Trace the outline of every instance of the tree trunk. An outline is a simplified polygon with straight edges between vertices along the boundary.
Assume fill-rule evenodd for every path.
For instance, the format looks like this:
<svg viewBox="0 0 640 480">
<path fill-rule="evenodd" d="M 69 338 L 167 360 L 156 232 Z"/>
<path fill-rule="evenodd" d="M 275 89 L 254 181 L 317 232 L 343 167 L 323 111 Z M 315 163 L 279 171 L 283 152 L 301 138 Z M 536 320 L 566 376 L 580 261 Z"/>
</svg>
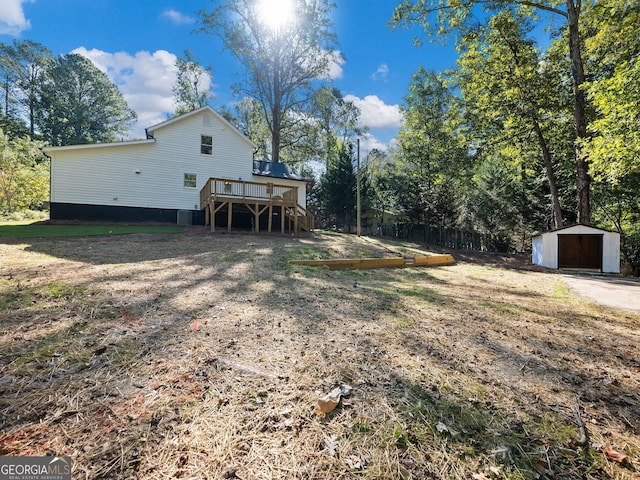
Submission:
<svg viewBox="0 0 640 480">
<path fill-rule="evenodd" d="M 281 122 L 280 117 L 280 112 L 275 107 L 272 111 L 272 134 L 271 157 L 271 161 L 277 163 L 279 162 L 280 146 Z"/>
<path fill-rule="evenodd" d="M 577 203 L 577 219 L 580 224 L 590 225 L 590 187 L 591 179 L 589 173 L 589 165 L 587 156 L 583 151 L 583 141 L 587 136 L 585 109 L 585 94 L 582 86 L 585 80 L 584 70 L 580 47 L 579 20 L 581 5 L 581 0 L 566 0 L 569 29 L 571 67 L 574 86 L 574 116 L 576 171 Z"/>
<path fill-rule="evenodd" d="M 542 153 L 547 175 L 547 179 L 551 195 L 554 229 L 562 228 L 563 226 L 562 212 L 558 192 L 556 178 L 551 156 L 547 144 L 540 126 L 537 120 L 533 119 L 534 128 Z"/>
<path fill-rule="evenodd" d="M 272 138 L 271 161 L 277 163 L 279 162 L 280 150 L 280 144 L 282 124 L 282 96 L 281 73 L 281 50 L 279 32 L 275 31 L 275 45 L 273 79 L 273 99 L 271 108 L 272 122 Z"/>
</svg>

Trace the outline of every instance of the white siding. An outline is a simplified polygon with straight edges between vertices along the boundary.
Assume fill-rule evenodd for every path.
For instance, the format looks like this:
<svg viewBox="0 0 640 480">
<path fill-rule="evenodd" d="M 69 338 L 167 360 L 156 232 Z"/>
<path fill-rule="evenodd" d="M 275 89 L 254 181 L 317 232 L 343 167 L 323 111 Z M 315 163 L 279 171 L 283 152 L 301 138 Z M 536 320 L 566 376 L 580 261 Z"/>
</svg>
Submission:
<svg viewBox="0 0 640 480">
<path fill-rule="evenodd" d="M 558 269 L 558 237 L 555 232 L 551 232 L 551 234 L 547 234 L 543 235 L 543 265 L 549 268 Z"/>
<path fill-rule="evenodd" d="M 253 145 L 236 130 L 205 110 L 198 114 L 186 116 L 182 119 L 158 126 L 153 132 L 156 141 L 133 144 L 127 143 L 89 147 L 46 150 L 51 159 L 51 202 L 167 209 L 199 209 L 199 193 L 209 177 L 239 179 L 264 183 L 275 183 L 299 187 L 298 201 L 301 205 L 306 206 L 305 182 L 253 176 Z M 213 155 L 205 155 L 200 153 L 201 135 L 213 136 Z M 184 187 L 184 173 L 193 173 L 197 175 L 197 188 Z M 203 119 L 209 115 L 209 124 Z"/>
<path fill-rule="evenodd" d="M 299 187 L 297 192 L 298 196 L 297 201 L 300 206 L 306 208 L 306 182 L 299 181 L 279 178 L 269 177 L 258 175 L 253 175 L 251 181 L 258 183 L 271 183 L 291 187 Z"/>
<path fill-rule="evenodd" d="M 532 263 L 535 265 L 544 266 L 543 255 L 543 237 L 540 235 L 532 238 Z"/>
<path fill-rule="evenodd" d="M 620 235 L 617 233 L 608 232 L 604 234 L 603 245 L 603 272 L 608 273 L 620 273 Z"/>
</svg>

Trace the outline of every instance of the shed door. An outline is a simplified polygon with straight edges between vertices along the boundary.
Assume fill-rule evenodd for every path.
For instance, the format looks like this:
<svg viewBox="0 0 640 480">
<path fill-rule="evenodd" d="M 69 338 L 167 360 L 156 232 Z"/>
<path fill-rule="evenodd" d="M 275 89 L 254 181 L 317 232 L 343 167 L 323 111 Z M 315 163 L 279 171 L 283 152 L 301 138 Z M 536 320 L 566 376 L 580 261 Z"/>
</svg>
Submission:
<svg viewBox="0 0 640 480">
<path fill-rule="evenodd" d="M 598 234 L 574 235 L 569 234 L 565 235 L 558 235 L 558 268 L 584 268 L 602 270 L 603 246 L 603 234 Z"/>
</svg>

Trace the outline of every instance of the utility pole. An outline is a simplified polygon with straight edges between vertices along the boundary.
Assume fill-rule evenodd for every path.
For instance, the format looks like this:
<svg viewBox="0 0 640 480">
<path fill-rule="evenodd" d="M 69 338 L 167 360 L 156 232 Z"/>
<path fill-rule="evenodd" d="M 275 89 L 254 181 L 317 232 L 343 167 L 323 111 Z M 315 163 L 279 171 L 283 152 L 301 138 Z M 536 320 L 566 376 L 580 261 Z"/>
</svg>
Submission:
<svg viewBox="0 0 640 480">
<path fill-rule="evenodd" d="M 357 188 L 357 237 L 361 236 L 361 195 L 360 172 L 360 140 L 358 137 L 357 142 L 357 168 L 356 172 Z"/>
</svg>

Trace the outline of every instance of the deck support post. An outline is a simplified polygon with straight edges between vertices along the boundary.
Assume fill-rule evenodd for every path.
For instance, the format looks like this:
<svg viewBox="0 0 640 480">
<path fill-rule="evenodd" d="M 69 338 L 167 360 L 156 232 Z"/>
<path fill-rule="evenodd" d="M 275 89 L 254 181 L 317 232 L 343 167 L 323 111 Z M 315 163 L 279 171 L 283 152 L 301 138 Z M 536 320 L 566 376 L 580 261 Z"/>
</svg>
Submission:
<svg viewBox="0 0 640 480">
<path fill-rule="evenodd" d="M 255 205 L 254 217 L 255 219 L 255 232 L 256 234 L 259 233 L 259 215 L 260 217 L 259 205 L 257 202 Z"/>
<path fill-rule="evenodd" d="M 281 234 L 284 234 L 285 232 L 285 206 L 283 205 L 281 205 Z"/>
<path fill-rule="evenodd" d="M 232 201 L 229 201 L 228 204 L 228 220 L 227 231 L 230 232 L 231 232 L 232 221 L 233 211 L 233 205 Z"/>
<path fill-rule="evenodd" d="M 272 231 L 272 224 L 273 206 L 271 202 L 270 201 L 268 211 L 269 209 L 268 216 L 269 214 L 268 221 L 268 233 L 271 233 Z"/>
</svg>

